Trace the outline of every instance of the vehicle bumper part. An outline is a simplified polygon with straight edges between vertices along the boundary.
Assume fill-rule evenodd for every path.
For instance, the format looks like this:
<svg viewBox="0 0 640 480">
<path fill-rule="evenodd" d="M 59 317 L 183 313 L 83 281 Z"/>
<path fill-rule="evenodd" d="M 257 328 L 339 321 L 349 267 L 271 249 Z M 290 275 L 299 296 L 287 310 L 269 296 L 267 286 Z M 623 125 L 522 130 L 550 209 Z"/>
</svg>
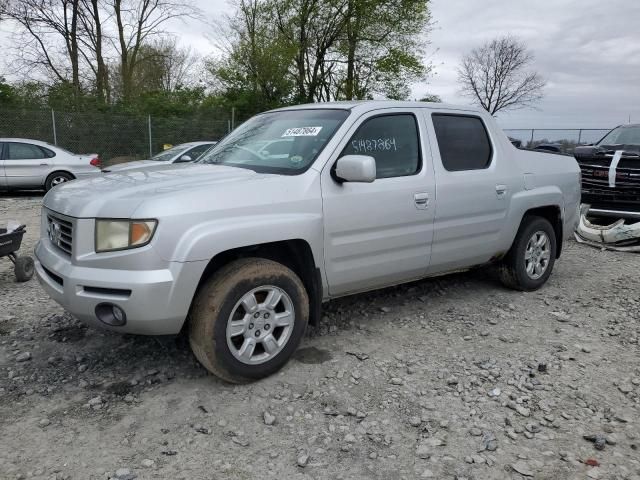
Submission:
<svg viewBox="0 0 640 480">
<path fill-rule="evenodd" d="M 578 242 L 587 244 L 601 248 L 620 251 L 640 252 L 640 222 L 626 224 L 625 218 L 621 218 L 611 224 L 605 225 L 600 225 L 590 222 L 586 215 L 597 213 L 589 208 L 589 205 L 583 205 L 581 209 L 580 221 L 575 233 L 575 237 Z"/>
<path fill-rule="evenodd" d="M 79 266 L 73 263 L 48 242 L 40 240 L 35 249 L 35 268 L 38 280 L 49 295 L 75 317 L 87 324 L 123 333 L 151 335 L 170 335 L 179 333 L 188 313 L 193 295 L 207 262 L 168 262 L 167 268 L 155 270 L 120 270 Z M 116 318 L 108 313 L 116 312 Z"/>
</svg>

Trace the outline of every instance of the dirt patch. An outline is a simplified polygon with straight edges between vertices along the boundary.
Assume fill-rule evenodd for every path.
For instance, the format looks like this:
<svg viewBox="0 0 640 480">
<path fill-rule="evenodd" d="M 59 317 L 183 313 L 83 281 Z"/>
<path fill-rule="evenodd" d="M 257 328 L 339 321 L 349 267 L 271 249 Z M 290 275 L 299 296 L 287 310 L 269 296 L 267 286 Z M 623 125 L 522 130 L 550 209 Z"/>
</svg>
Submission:
<svg viewBox="0 0 640 480">
<path fill-rule="evenodd" d="M 307 364 L 318 365 L 326 362 L 332 359 L 331 353 L 327 350 L 322 350 L 315 347 L 308 347 L 304 348 L 299 348 L 292 357 L 302 363 Z"/>
</svg>

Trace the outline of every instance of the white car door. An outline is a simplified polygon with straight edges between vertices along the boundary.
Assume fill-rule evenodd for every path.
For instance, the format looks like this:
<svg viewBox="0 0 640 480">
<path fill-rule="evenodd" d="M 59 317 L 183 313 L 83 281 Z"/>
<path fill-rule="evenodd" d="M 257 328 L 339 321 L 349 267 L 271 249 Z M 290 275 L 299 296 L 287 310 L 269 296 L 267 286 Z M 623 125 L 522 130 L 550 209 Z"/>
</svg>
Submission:
<svg viewBox="0 0 640 480">
<path fill-rule="evenodd" d="M 5 143 L 3 156 L 4 160 L 4 170 L 7 187 L 40 187 L 44 185 L 45 177 L 49 170 L 51 162 L 45 149 L 34 144 L 22 142 L 10 142 Z"/>
<path fill-rule="evenodd" d="M 335 296 L 384 286 L 425 276 L 429 262 L 433 232 L 435 189 L 433 169 L 424 121 L 419 114 L 419 109 L 385 109 L 364 114 L 351 128 L 332 159 L 325 166 L 321 175 L 324 223 L 325 267 L 330 295 Z M 334 178 L 331 171 L 340 157 L 349 154 L 369 155 L 376 159 L 377 177 L 373 183 L 341 183 Z"/>
</svg>

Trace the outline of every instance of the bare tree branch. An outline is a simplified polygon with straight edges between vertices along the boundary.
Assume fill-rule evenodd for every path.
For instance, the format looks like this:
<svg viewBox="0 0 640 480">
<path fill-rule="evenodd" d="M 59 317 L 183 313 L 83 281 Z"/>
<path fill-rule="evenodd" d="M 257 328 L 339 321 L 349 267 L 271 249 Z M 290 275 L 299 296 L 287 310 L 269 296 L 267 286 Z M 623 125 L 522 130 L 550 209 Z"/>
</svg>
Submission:
<svg viewBox="0 0 640 480">
<path fill-rule="evenodd" d="M 503 110 L 529 107 L 544 96 L 542 92 L 546 82 L 537 72 L 527 70 L 533 61 L 533 55 L 527 51 L 525 45 L 514 37 L 507 36 L 495 39 L 472 51 L 464 57 L 458 71 L 458 79 L 462 87 L 461 93 L 472 98 L 477 103 L 490 113 L 494 115 Z"/>
</svg>

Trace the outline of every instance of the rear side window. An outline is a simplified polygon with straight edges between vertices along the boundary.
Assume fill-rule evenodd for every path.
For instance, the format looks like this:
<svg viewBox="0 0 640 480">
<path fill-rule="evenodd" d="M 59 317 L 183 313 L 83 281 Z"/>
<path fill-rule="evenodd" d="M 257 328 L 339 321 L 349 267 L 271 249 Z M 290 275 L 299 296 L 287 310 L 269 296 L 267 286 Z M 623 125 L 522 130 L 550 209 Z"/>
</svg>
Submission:
<svg viewBox="0 0 640 480">
<path fill-rule="evenodd" d="M 36 145 L 24 143 L 20 143 L 8 142 L 6 145 L 8 151 L 5 155 L 8 160 L 44 159 L 48 158 L 43 149 Z"/>
<path fill-rule="evenodd" d="M 56 156 L 55 152 L 47 148 L 43 147 L 39 147 L 44 153 L 45 157 L 48 158 L 52 158 Z"/>
<path fill-rule="evenodd" d="M 485 169 L 490 165 L 492 156 L 492 149 L 486 129 L 482 120 L 478 117 L 446 114 L 433 114 L 432 117 L 437 140 L 444 168 L 449 171 L 459 171 Z"/>
<path fill-rule="evenodd" d="M 192 148 L 187 154 L 188 155 L 194 160 L 196 159 L 212 146 L 210 145 L 212 144 L 202 144 L 204 145 L 199 145 Z"/>
<path fill-rule="evenodd" d="M 376 161 L 376 178 L 386 178 L 413 175 L 420 171 L 420 152 L 417 126 L 415 118 L 412 114 L 394 114 L 375 117 L 367 120 L 362 124 L 350 140 L 341 155 L 365 155 L 374 157 Z"/>
</svg>

